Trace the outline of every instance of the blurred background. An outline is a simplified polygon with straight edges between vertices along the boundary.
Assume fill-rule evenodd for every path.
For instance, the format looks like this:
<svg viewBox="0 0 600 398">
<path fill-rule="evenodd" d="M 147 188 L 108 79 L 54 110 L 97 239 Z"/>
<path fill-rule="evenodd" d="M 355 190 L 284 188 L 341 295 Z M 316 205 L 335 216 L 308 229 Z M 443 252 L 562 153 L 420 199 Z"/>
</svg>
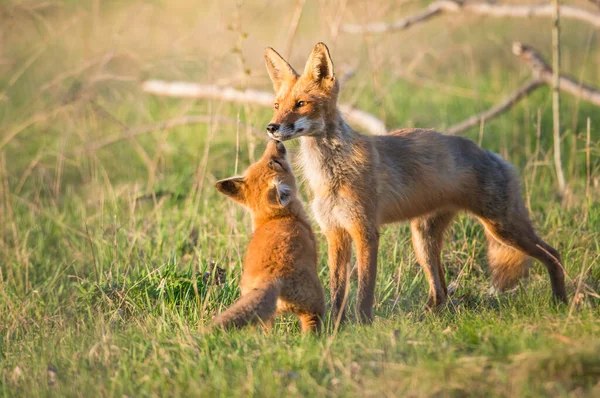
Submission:
<svg viewBox="0 0 600 398">
<path fill-rule="evenodd" d="M 351 104 L 380 118 L 389 129 L 417 126 L 443 130 L 496 104 L 531 77 L 531 69 L 510 52 L 513 40 L 533 46 L 551 64 L 551 18 L 492 18 L 466 12 L 440 14 L 404 30 L 370 34 L 345 33 L 344 25 L 394 21 L 423 10 L 433 2 L 412 0 L 380 1 L 199 1 L 4 1 L 0 6 L 0 123 L 3 133 L 0 149 L 8 176 L 17 180 L 19 191 L 40 178 L 54 193 L 104 177 L 113 184 L 138 182 L 147 194 L 159 187 L 175 189 L 168 181 L 179 178 L 197 165 L 207 139 L 211 140 L 209 173 L 221 177 L 233 171 L 229 163 L 219 164 L 220 159 L 233 157 L 237 131 L 240 160 L 253 157 L 254 145 L 265 138 L 262 132 L 270 117 L 270 109 L 250 104 L 231 104 L 217 100 L 163 98 L 142 92 L 141 83 L 149 78 L 272 91 L 263 61 L 264 47 L 273 46 L 299 71 L 316 41 L 324 41 L 330 48 L 338 76 L 350 76 L 343 88 L 340 102 Z M 551 121 L 551 91 L 548 87 L 539 89 L 506 114 L 463 132 L 523 167 L 535 151 L 538 111 L 541 115 L 538 161 L 552 148 Z M 600 57 L 597 26 L 578 20 L 562 19 L 562 71 L 584 83 L 600 85 Z M 563 157 L 569 181 L 585 173 L 585 154 L 577 137 L 586 130 L 586 119 L 591 117 L 592 137 L 597 138 L 594 127 L 600 123 L 598 108 L 566 94 L 562 105 Z M 181 126 L 152 129 L 152 124 L 192 115 L 224 118 Z M 562 2 L 592 11 L 598 10 L 591 0 Z M 516 6 L 520 1 L 502 1 Z"/>
<path fill-rule="evenodd" d="M 443 130 L 495 105 L 532 77 L 532 69 L 512 53 L 513 40 L 533 46 L 549 64 L 552 58 L 551 17 L 522 18 L 487 17 L 468 12 L 442 13 L 401 30 L 378 33 L 355 33 L 362 25 L 388 23 L 424 12 L 433 2 L 414 0 L 379 1 L 325 0 L 274 1 L 31 1 L 3 1 L 0 5 L 0 173 L 3 181 L 2 250 L 21 276 L 11 280 L 27 292 L 33 280 L 48 277 L 43 264 L 74 261 L 73 252 L 89 260 L 88 240 L 96 236 L 112 251 L 105 235 L 115 228 L 130 248 L 126 255 L 131 256 L 136 238 L 166 247 L 179 247 L 190 239 L 212 254 L 211 236 L 226 237 L 233 230 L 243 237 L 250 230 L 247 217 L 241 228 L 236 222 L 244 213 L 215 194 L 214 181 L 242 171 L 262 150 L 271 109 L 254 103 L 232 103 L 215 98 L 172 98 L 143 91 L 145 80 L 179 81 L 272 92 L 263 61 L 264 47 L 274 46 L 299 72 L 316 41 L 323 41 L 329 46 L 339 77 L 344 81 L 340 101 L 372 114 L 390 129 L 415 126 Z M 558 198 L 553 158 L 551 89 L 546 84 L 500 116 L 460 132 L 519 166 L 531 210 L 541 210 Z M 600 108 L 572 95 L 562 93 L 561 122 L 563 166 L 570 193 L 568 203 L 584 207 L 598 198 Z M 561 33 L 562 72 L 590 85 L 600 87 L 600 53 L 598 24 L 563 17 Z M 594 1 L 584 0 L 563 2 L 594 14 L 600 12 Z M 39 264 L 31 274 L 20 265 L 35 259 Z M 215 211 L 229 213 L 228 221 L 213 218 Z M 519 1 L 502 1 L 507 5 L 518 5 Z M 531 202 L 530 197 L 547 199 Z M 292 154 L 298 144 L 291 142 Z M 588 139 L 587 120 L 591 127 Z"/>
</svg>

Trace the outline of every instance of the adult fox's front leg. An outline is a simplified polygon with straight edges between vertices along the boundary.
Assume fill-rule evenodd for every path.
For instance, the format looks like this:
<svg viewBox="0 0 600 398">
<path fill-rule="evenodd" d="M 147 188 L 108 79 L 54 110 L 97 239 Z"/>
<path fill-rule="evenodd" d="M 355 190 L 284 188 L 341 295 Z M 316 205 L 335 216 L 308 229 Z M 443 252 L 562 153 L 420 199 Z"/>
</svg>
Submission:
<svg viewBox="0 0 600 398">
<path fill-rule="evenodd" d="M 349 230 L 355 245 L 358 267 L 358 287 L 357 302 L 359 313 L 360 321 L 364 323 L 371 323 L 373 319 L 373 309 L 376 280 L 377 266 L 377 259 L 379 239 L 379 232 L 376 226 L 366 223 L 357 223 Z"/>
<path fill-rule="evenodd" d="M 330 273 L 330 284 L 331 304 L 334 323 L 337 322 L 339 317 L 340 322 L 345 321 L 345 310 L 348 292 L 348 278 L 350 270 L 351 250 L 351 238 L 347 231 L 341 228 L 337 228 L 326 231 L 326 235 L 328 243 L 328 262 Z"/>
</svg>

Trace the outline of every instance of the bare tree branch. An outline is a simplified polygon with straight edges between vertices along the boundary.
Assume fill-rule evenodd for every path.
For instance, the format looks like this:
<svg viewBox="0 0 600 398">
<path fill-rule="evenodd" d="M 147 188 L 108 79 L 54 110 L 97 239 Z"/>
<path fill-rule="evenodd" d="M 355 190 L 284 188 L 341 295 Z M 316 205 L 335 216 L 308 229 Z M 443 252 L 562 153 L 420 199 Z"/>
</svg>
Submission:
<svg viewBox="0 0 600 398">
<path fill-rule="evenodd" d="M 512 48 L 514 54 L 518 56 L 532 69 L 533 75 L 547 84 L 552 84 L 553 70 L 536 50 L 531 47 L 515 41 Z M 559 82 L 560 89 L 591 103 L 600 107 L 600 90 L 585 84 L 579 82 L 572 77 L 565 75 L 560 75 Z"/>
<path fill-rule="evenodd" d="M 382 33 L 390 31 L 403 30 L 408 28 L 415 24 L 425 21 L 432 17 L 440 15 L 443 11 L 450 12 L 455 12 L 459 10 L 460 4 L 453 1 L 447 1 L 445 0 L 432 3 L 426 8 L 412 15 L 394 22 L 390 23 L 381 22 L 364 25 L 354 24 L 346 24 L 342 25 L 342 31 L 346 33 L 360 34 L 361 33 Z"/>
<path fill-rule="evenodd" d="M 444 13 L 454 13 L 463 12 L 492 17 L 514 17 L 521 18 L 544 17 L 552 17 L 553 13 L 553 8 L 551 4 L 502 5 L 483 2 L 471 2 L 461 3 L 455 0 L 439 0 L 432 3 L 424 9 L 412 15 L 390 23 L 380 22 L 363 25 L 357 24 L 344 24 L 341 29 L 347 33 L 359 34 L 362 33 L 381 33 L 406 29 L 414 25 L 425 21 L 435 16 L 439 16 Z M 562 18 L 579 20 L 589 23 L 595 27 L 600 29 L 600 14 L 584 9 L 568 5 L 563 5 L 559 7 Z"/>
<path fill-rule="evenodd" d="M 474 115 L 459 123 L 452 126 L 445 130 L 449 134 L 459 134 L 467 130 L 472 127 L 479 125 L 482 121 L 487 121 L 505 112 L 523 98 L 542 85 L 547 84 L 552 86 L 553 80 L 553 70 L 536 50 L 528 46 L 518 42 L 514 42 L 512 49 L 514 54 L 520 57 L 532 70 L 533 78 L 504 99 L 503 101 L 489 109 L 479 114 Z M 580 83 L 571 77 L 564 75 L 560 75 L 559 80 L 559 88 L 573 95 L 590 102 L 590 103 L 600 106 L 600 90 Z"/>
<path fill-rule="evenodd" d="M 145 92 L 157 95 L 182 98 L 190 98 L 213 99 L 227 102 L 256 104 L 258 105 L 271 107 L 274 100 L 273 93 L 249 89 L 245 90 L 238 90 L 228 87 L 220 87 L 213 85 L 184 82 L 171 82 L 156 80 L 150 80 L 142 83 L 142 88 Z M 372 134 L 378 135 L 385 134 L 387 130 L 383 121 L 371 114 L 346 104 L 340 104 L 339 108 L 347 117 L 349 122 L 361 127 Z"/>
<path fill-rule="evenodd" d="M 500 103 L 481 113 L 470 117 L 465 120 L 446 129 L 445 132 L 452 135 L 459 134 L 467 130 L 472 127 L 477 126 L 483 121 L 486 121 L 495 117 L 508 110 L 523 98 L 545 83 L 543 81 L 534 78 L 530 80 L 507 97 Z"/>
</svg>

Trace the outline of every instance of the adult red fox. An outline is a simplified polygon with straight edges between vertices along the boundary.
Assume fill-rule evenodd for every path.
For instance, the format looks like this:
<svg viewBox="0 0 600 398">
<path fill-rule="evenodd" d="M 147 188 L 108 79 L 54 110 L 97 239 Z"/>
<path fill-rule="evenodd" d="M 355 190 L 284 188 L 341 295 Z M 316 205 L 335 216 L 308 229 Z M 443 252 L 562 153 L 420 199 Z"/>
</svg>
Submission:
<svg viewBox="0 0 600 398">
<path fill-rule="evenodd" d="M 239 327 L 254 323 L 270 324 L 276 313 L 291 312 L 299 316 L 303 332 L 320 331 L 325 312 L 325 298 L 317 273 L 317 262 L 316 241 L 308 218 L 298 197 L 295 179 L 287 159 L 285 146 L 281 142 L 270 141 L 261 159 L 249 167 L 244 176 L 217 181 L 216 187 L 219 191 L 250 210 L 253 222 L 253 232 L 244 261 L 241 284 L 242 296 L 237 302 L 215 318 L 214 323 L 223 328 Z"/>
<path fill-rule="evenodd" d="M 344 318 L 342 306 L 346 292 L 352 240 L 357 250 L 358 274 L 358 303 L 360 319 L 369 323 L 372 319 L 380 225 L 411 219 L 413 245 L 419 262 L 426 273 L 429 285 L 428 308 L 443 304 L 447 296 L 447 289 L 440 255 L 444 231 L 459 210 L 465 210 L 473 214 L 483 223 L 489 244 L 488 255 L 491 274 L 496 287 L 503 290 L 513 285 L 525 271 L 528 256 L 538 259 L 545 265 L 549 273 L 554 297 L 566 302 L 563 269 L 559 253 L 537 236 L 521 196 L 519 179 L 513 166 L 494 153 L 482 149 L 470 140 L 423 129 L 403 129 L 380 136 L 365 136 L 356 132 L 346 124 L 337 106 L 339 88 L 329 51 L 323 43 L 317 43 L 301 76 L 274 50 L 268 47 L 265 53 L 266 65 L 275 90 L 274 116 L 266 128 L 270 137 L 283 141 L 300 137 L 300 160 L 305 177 L 314 194 L 312 205 L 315 217 L 327 237 L 332 310 Z"/>
</svg>

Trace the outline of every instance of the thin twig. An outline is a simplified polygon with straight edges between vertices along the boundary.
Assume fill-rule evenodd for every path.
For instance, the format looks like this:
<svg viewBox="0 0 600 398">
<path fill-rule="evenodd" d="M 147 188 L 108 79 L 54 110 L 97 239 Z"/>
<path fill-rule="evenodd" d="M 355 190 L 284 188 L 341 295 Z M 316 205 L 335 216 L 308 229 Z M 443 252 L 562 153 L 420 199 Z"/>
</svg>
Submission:
<svg viewBox="0 0 600 398">
<path fill-rule="evenodd" d="M 585 149 L 586 155 L 586 197 L 589 201 L 591 190 L 590 192 L 591 176 L 591 155 L 590 151 L 591 139 L 591 120 L 588 116 L 586 126 L 586 145 Z"/>
<path fill-rule="evenodd" d="M 96 282 L 99 283 L 100 281 L 100 277 L 96 255 L 94 247 L 89 231 L 87 223 L 85 225 L 86 234 L 91 249 L 93 261 L 94 268 L 95 270 Z"/>
<path fill-rule="evenodd" d="M 585 251 L 584 258 L 581 265 L 581 272 L 580 272 L 575 292 L 569 310 L 567 321 L 570 319 L 577 303 L 580 292 L 585 284 L 583 281 L 584 276 L 588 273 L 594 264 L 600 257 L 600 255 L 596 256 L 594 260 L 590 262 L 589 267 L 588 265 L 587 269 L 585 264 L 587 259 L 588 251 Z"/>
</svg>

